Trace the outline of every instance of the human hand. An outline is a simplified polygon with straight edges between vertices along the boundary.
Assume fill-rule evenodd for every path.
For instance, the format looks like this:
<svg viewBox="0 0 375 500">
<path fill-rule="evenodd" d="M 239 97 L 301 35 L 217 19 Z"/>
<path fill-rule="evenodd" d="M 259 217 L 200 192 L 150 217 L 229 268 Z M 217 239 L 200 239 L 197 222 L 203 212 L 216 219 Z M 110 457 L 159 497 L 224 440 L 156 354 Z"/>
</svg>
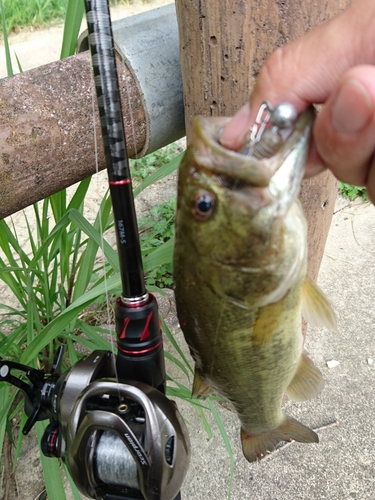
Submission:
<svg viewBox="0 0 375 500">
<path fill-rule="evenodd" d="M 249 129 L 254 122 L 258 110 L 263 101 L 267 100 L 274 106 L 283 101 L 292 103 L 300 114 L 309 104 L 324 104 L 323 108 L 316 118 L 313 130 L 313 140 L 306 168 L 306 177 L 314 175 L 326 168 L 330 169 L 338 179 L 344 182 L 360 186 L 366 186 L 371 200 L 375 202 L 375 66 L 371 66 L 375 63 L 375 3 L 367 0 L 357 0 L 341 14 L 330 21 L 319 26 L 301 38 L 284 46 L 273 53 L 267 60 L 260 73 L 249 103 L 240 109 L 223 131 L 220 141 L 224 146 L 235 150 L 240 148 Z"/>
</svg>

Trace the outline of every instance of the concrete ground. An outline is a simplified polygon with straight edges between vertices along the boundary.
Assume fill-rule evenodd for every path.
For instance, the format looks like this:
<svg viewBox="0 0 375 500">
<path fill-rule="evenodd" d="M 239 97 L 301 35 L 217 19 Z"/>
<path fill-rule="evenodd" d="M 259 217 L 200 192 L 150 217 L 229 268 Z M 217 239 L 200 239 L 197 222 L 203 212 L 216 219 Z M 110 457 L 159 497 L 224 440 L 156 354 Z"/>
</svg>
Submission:
<svg viewBox="0 0 375 500">
<path fill-rule="evenodd" d="M 375 310 L 374 306 L 375 290 L 375 207 L 368 203 L 354 202 L 338 210 L 334 216 L 319 276 L 319 284 L 329 298 L 339 318 L 338 333 L 333 333 L 318 329 L 309 329 L 307 336 L 307 348 L 311 357 L 324 374 L 325 386 L 320 396 L 309 402 L 299 403 L 287 402 L 284 412 L 315 428 L 337 421 L 338 425 L 321 430 L 319 445 L 293 444 L 267 460 L 251 465 L 244 459 L 240 446 L 238 418 L 232 412 L 218 405 L 217 409 L 224 423 L 233 449 L 235 468 L 231 488 L 231 499 L 236 500 L 248 499 L 271 500 L 375 499 L 375 481 Z M 213 437 L 209 441 L 194 408 L 189 403 L 177 401 L 179 408 L 188 425 L 192 448 L 191 463 L 182 490 L 182 500 L 227 500 L 230 487 L 230 462 L 220 434 L 209 414 L 208 417 L 213 429 Z M 43 487 L 38 457 L 35 453 L 35 442 L 31 436 L 24 448 L 17 472 L 18 491 L 13 498 L 32 500 L 37 498 Z M 173 310 L 166 317 L 178 341 L 183 342 Z M 36 37 L 38 44 L 44 35 L 34 33 L 24 46 L 31 47 L 31 41 Z M 94 190 L 90 195 L 90 203 L 99 203 L 100 195 Z M 58 48 L 54 58 L 58 58 L 60 45 L 49 40 L 46 46 Z M 13 45 L 22 64 L 23 54 L 15 41 Z M 2 59 L 0 61 L 0 76 L 5 76 Z M 338 361 L 333 369 L 327 366 L 328 361 Z M 155 2 L 149 2 L 148 7 L 155 7 Z M 161 302 L 161 310 L 167 306 Z M 46 38 L 41 46 L 45 48 Z"/>
</svg>

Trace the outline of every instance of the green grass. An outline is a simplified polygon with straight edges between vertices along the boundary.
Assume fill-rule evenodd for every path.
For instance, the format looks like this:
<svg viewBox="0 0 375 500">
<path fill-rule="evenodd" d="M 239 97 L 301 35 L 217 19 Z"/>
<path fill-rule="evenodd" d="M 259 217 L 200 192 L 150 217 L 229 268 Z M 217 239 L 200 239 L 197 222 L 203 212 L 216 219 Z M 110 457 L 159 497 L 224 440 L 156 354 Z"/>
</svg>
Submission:
<svg viewBox="0 0 375 500">
<path fill-rule="evenodd" d="M 69 0 L 2 0 L 3 4 L 3 13 L 4 13 L 6 29 L 8 33 L 17 29 L 28 27 L 36 28 L 47 25 L 53 22 L 62 22 L 64 18 L 68 1 Z"/>
<path fill-rule="evenodd" d="M 359 197 L 365 200 L 365 201 L 369 201 L 369 199 L 366 188 L 364 187 L 359 187 L 348 184 L 341 182 L 338 183 L 339 190 L 344 197 L 348 199 L 353 200 Z"/>
<path fill-rule="evenodd" d="M 25 28 L 32 28 L 34 29 L 44 27 L 54 23 L 63 23 L 65 16 L 67 7 L 69 0 L 2 0 L 3 3 L 6 29 L 7 33 Z M 127 5 L 132 3 L 132 0 L 110 0 L 110 5 L 115 6 L 119 4 L 123 4 Z M 81 0 L 76 0 L 77 5 Z M 141 0 L 146 3 L 149 0 Z M 3 27 L 0 31 L 3 32 Z"/>
<path fill-rule="evenodd" d="M 168 201 L 153 206 L 147 216 L 141 217 L 138 222 L 142 247 L 142 254 L 146 255 L 169 241 L 174 239 L 174 225 L 176 205 L 176 197 L 169 197 Z M 142 182 L 150 178 L 152 174 L 157 174 L 161 166 L 168 165 L 173 165 L 173 162 L 179 150 L 177 144 L 173 143 L 162 149 L 154 152 L 140 159 L 130 161 L 132 178 L 136 185 L 140 186 Z M 158 267 L 151 271 L 146 275 L 146 286 L 155 285 L 162 288 L 167 287 L 171 287 L 173 283 L 172 274 L 172 260 L 163 265 Z"/>
<path fill-rule="evenodd" d="M 176 197 L 170 197 L 168 201 L 162 203 L 151 208 L 150 213 L 146 216 L 142 217 L 138 222 L 141 239 L 142 249 L 142 254 L 147 254 L 162 246 L 166 243 L 174 238 L 174 225 L 176 205 Z M 159 286 L 161 288 L 173 286 L 172 270 L 172 260 L 163 265 L 155 268 L 146 275 L 146 284 Z"/>
<path fill-rule="evenodd" d="M 166 147 L 157 151 L 153 152 L 142 158 L 135 160 L 130 160 L 132 180 L 139 183 L 148 177 L 154 172 L 161 166 L 173 160 L 176 156 L 179 151 L 180 151 L 178 146 L 175 142 Z"/>
</svg>

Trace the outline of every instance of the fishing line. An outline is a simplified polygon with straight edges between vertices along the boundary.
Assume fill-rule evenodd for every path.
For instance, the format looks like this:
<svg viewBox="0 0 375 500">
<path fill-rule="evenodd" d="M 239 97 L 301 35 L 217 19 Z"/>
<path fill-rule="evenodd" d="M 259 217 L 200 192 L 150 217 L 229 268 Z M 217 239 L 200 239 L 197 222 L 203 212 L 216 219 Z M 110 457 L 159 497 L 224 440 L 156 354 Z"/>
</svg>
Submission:
<svg viewBox="0 0 375 500">
<path fill-rule="evenodd" d="M 96 93 L 97 97 L 113 213 L 119 263 L 122 292 L 116 301 L 115 310 L 118 353 L 116 359 L 119 380 L 129 379 L 142 381 L 165 392 L 165 371 L 161 331 L 158 319 L 158 309 L 155 297 L 147 292 L 145 284 L 141 251 L 129 163 L 121 104 L 121 100 L 109 6 L 107 0 L 86 0 L 86 7 L 89 38 Z M 132 116 L 132 127 L 134 132 L 134 121 Z"/>
<path fill-rule="evenodd" d="M 125 72 L 125 79 L 126 95 L 126 99 L 128 104 L 128 108 L 130 119 L 132 134 L 133 143 L 134 151 L 134 159 L 138 159 L 138 154 L 136 142 L 135 128 L 134 123 L 133 113 L 129 90 L 129 85 L 127 72 L 127 68 L 124 60 L 121 60 L 123 68 L 124 68 Z"/>
<path fill-rule="evenodd" d="M 100 33 L 100 29 L 96 34 L 97 52 L 96 59 L 92 61 L 99 69 L 93 79 L 94 87 L 98 86 L 102 87 L 102 98 L 97 100 L 100 112 L 101 110 L 101 123 L 105 149 L 107 158 L 107 169 L 110 185 L 111 183 L 111 169 L 113 169 L 113 163 L 108 167 L 109 160 L 108 159 L 108 142 L 112 139 L 108 136 L 113 135 L 115 123 L 111 123 L 114 114 L 117 120 L 122 122 L 116 124 L 120 129 L 123 125 L 119 79 L 116 70 L 117 63 L 114 46 L 113 36 L 110 28 L 102 19 L 101 26 L 101 31 L 105 25 L 106 31 L 104 38 Z M 125 89 L 132 134 L 132 138 L 135 158 L 137 158 L 137 149 L 134 118 L 128 79 L 129 73 L 124 61 L 121 59 L 125 77 Z M 110 303 L 105 265 L 105 255 L 104 257 L 103 267 L 107 314 L 107 321 L 111 334 L 111 350 L 114 355 L 118 347 L 114 345 L 113 332 L 111 326 Z M 99 173 L 98 158 L 97 132 L 95 124 L 95 107 L 96 99 L 95 92 L 92 92 L 93 119 L 94 125 L 94 139 L 96 172 Z M 119 151 L 123 146 L 124 152 L 125 163 L 127 163 L 125 131 L 121 134 L 121 129 L 118 135 L 118 141 L 120 145 Z M 102 205 L 100 204 L 99 212 L 101 217 L 99 218 L 101 245 L 104 254 L 104 233 L 101 214 L 102 210 Z M 112 117 L 108 118 L 104 109 L 116 105 L 116 99 L 120 108 L 120 113 L 112 111 Z M 100 9 L 105 9 L 106 0 L 102 2 L 96 2 Z M 124 254 L 119 254 L 120 266 L 124 258 Z M 116 378 L 118 384 L 119 382 L 119 375 L 116 363 Z M 103 125 L 108 128 L 108 135 L 106 136 Z M 129 170 L 128 177 L 130 181 L 130 161 L 127 166 Z M 100 19 L 96 13 L 96 22 L 100 24 Z M 112 79 L 112 88 L 107 79 Z M 107 103 L 103 102 L 103 98 L 108 100 Z M 110 8 L 108 5 L 108 13 L 110 16 Z M 112 49 L 113 53 L 109 53 Z M 109 102 L 110 98 L 113 102 Z"/>
<path fill-rule="evenodd" d="M 99 229 L 101 246 L 103 254 L 103 276 L 104 282 L 105 294 L 107 317 L 107 322 L 108 328 L 110 332 L 110 339 L 111 351 L 114 356 L 116 355 L 116 348 L 113 336 L 114 330 L 111 326 L 110 303 L 107 280 L 106 261 L 104 251 L 104 235 L 102 216 L 103 213 L 102 208 L 102 202 L 99 205 Z M 96 174 L 99 174 L 98 149 L 97 135 L 95 117 L 95 110 L 96 98 L 94 89 L 94 85 L 93 76 L 91 78 L 93 85 L 91 89 L 93 116 L 94 142 L 95 160 L 95 168 Z M 117 383 L 119 384 L 119 381 L 117 369 L 117 365 L 115 365 L 115 374 Z M 120 393 L 119 396 L 120 399 Z"/>
<path fill-rule="evenodd" d="M 113 36 L 108 3 L 104 0 L 86 0 L 87 18 L 89 33 L 89 39 L 92 55 L 92 62 L 104 147 L 105 156 L 112 200 L 122 285 L 122 299 L 126 300 L 132 298 L 142 299 L 146 296 L 138 237 L 138 231 L 135 216 L 132 187 L 123 120 L 116 66 Z"/>
<path fill-rule="evenodd" d="M 107 276 L 105 266 L 104 243 L 104 231 L 102 221 L 102 206 L 100 203 L 99 212 L 100 216 L 99 227 L 101 243 L 104 259 L 103 267 L 105 292 L 107 313 L 107 322 L 110 333 L 111 352 L 115 355 L 117 350 L 113 336 L 114 329 L 111 327 L 110 300 L 108 289 Z M 125 87 L 126 93 L 125 97 L 127 102 L 132 134 L 132 138 L 134 150 L 134 156 L 137 160 L 137 150 L 134 118 L 129 89 L 128 72 L 125 62 L 121 59 L 125 75 Z M 93 121 L 94 125 L 94 141 L 95 153 L 96 173 L 99 173 L 98 158 L 98 149 L 97 132 L 95 124 L 96 98 L 94 87 L 99 83 L 92 77 L 94 88 L 92 90 Z M 107 39 L 108 45 L 104 47 L 104 51 L 110 50 L 109 45 L 113 44 L 113 58 L 114 66 L 119 62 L 115 60 L 115 53 L 112 33 L 112 42 Z M 99 66 L 110 65 L 110 61 L 102 59 L 96 61 Z M 119 87 L 117 75 L 112 76 L 112 80 L 115 76 L 115 81 L 112 82 L 114 87 L 118 87 Z M 117 382 L 119 385 L 119 375 L 116 363 L 115 372 Z M 114 88 L 111 93 L 112 98 L 116 97 L 116 89 Z M 101 119 L 101 123 L 108 121 L 102 113 Z M 99 8 L 105 8 L 106 1 L 105 0 Z M 108 72 L 113 73 L 114 68 L 108 67 Z M 102 76 L 100 86 L 106 83 Z M 96 41 L 102 43 L 103 36 Z M 118 88 L 118 96 L 120 100 L 120 89 Z M 98 102 L 99 106 L 103 105 L 103 102 Z M 125 135 L 123 132 L 123 138 L 125 142 Z M 103 95 L 107 90 L 103 89 Z M 108 10 L 110 15 L 110 6 Z M 130 170 L 130 161 L 128 167 Z M 104 36 L 108 37 L 108 33 Z M 105 79 L 108 75 L 104 75 Z M 121 124 L 122 122 L 122 114 L 121 116 Z M 108 140 L 108 137 L 103 140 Z M 106 95 L 108 96 L 108 90 Z M 121 106 L 121 102 L 118 104 Z"/>
</svg>

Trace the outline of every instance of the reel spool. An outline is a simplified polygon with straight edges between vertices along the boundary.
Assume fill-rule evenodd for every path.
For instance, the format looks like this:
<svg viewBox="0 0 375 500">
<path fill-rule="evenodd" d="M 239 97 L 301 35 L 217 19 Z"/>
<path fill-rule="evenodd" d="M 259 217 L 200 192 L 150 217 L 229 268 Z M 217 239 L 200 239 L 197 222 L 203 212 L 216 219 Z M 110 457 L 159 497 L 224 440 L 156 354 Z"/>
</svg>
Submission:
<svg viewBox="0 0 375 500">
<path fill-rule="evenodd" d="M 74 408 L 67 427 L 65 460 L 75 483 L 83 494 L 92 498 L 122 499 L 127 498 L 141 498 L 147 500 L 172 500 L 177 496 L 189 464 L 189 441 L 186 427 L 178 411 L 177 406 L 159 391 L 145 384 L 138 382 L 127 384 L 119 383 L 115 380 L 107 379 L 93 382 L 81 393 Z"/>
</svg>

